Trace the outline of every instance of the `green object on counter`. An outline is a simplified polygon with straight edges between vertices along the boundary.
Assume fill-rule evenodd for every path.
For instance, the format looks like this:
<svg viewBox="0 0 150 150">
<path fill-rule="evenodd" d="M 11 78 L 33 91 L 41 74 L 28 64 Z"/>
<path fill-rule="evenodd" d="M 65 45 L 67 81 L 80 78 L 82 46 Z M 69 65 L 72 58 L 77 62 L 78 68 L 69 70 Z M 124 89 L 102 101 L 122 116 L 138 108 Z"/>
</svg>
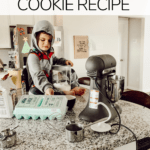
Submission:
<svg viewBox="0 0 150 150">
<path fill-rule="evenodd" d="M 66 113 L 67 107 L 67 100 L 66 96 L 62 96 L 50 95 L 51 96 L 44 95 L 46 96 L 40 95 L 23 95 L 18 102 L 13 113 L 16 118 L 19 119 L 23 118 L 28 120 L 29 119 L 31 118 L 35 120 L 39 118 L 42 120 L 44 120 L 47 118 L 49 118 L 51 120 L 56 118 L 59 120 L 63 119 Z"/>
</svg>

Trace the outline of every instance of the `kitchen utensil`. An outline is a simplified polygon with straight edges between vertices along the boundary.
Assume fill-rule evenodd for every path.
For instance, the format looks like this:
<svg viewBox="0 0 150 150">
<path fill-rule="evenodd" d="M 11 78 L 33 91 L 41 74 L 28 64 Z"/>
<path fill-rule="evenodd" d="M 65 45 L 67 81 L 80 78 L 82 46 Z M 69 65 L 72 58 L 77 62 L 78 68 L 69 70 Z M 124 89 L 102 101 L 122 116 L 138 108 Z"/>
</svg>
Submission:
<svg viewBox="0 0 150 150">
<path fill-rule="evenodd" d="M 76 97 L 71 95 L 65 95 L 68 101 L 67 103 L 68 109 L 69 110 L 71 110 L 73 107 L 76 101 Z"/>
<path fill-rule="evenodd" d="M 110 130 L 111 128 L 111 126 L 109 124 L 105 123 L 96 123 L 98 124 L 91 125 L 91 129 L 94 131 L 99 132 L 106 132 Z"/>
<path fill-rule="evenodd" d="M 66 139 L 70 142 L 79 142 L 83 140 L 84 136 L 84 130 L 81 124 L 76 124 L 75 122 L 71 121 L 72 122 L 68 122 L 66 126 Z"/>
<path fill-rule="evenodd" d="M 101 102 L 107 106 L 111 113 L 111 117 L 108 121 L 112 120 L 118 116 L 118 115 L 111 102 L 116 102 L 120 97 L 120 93 L 122 93 L 124 89 L 124 77 L 114 76 L 116 72 L 116 61 L 114 57 L 110 55 L 106 54 L 104 55 L 95 55 L 91 56 L 87 59 L 86 64 L 87 76 L 90 76 L 90 93 L 87 105 L 83 111 L 79 114 L 79 118 L 86 121 L 93 122 L 106 117 L 108 116 L 108 112 L 107 111 L 103 106 L 104 105 L 96 105 L 100 102 Z"/>
<path fill-rule="evenodd" d="M 71 77 L 70 79 L 71 75 L 71 66 L 67 65 L 64 66 L 60 65 L 53 65 L 52 68 L 52 82 L 54 87 L 62 91 L 70 91 L 71 89 Z"/>
<path fill-rule="evenodd" d="M 109 124 L 103 123 L 105 122 L 109 119 L 108 118 L 105 118 L 101 119 L 93 123 L 91 123 L 89 124 L 84 126 L 84 125 L 78 123 L 77 125 L 74 121 L 68 121 L 66 127 L 66 139 L 70 142 L 79 142 L 83 140 L 84 136 L 84 129 L 90 126 L 91 126 L 91 129 L 98 132 L 105 132 L 110 130 L 111 128 Z M 92 125 L 96 125 L 96 129 L 95 126 Z M 103 129 L 100 129 L 101 128 Z"/>
<path fill-rule="evenodd" d="M 124 90 L 124 82 L 125 78 L 123 76 L 113 75 L 112 76 L 108 76 L 108 78 L 106 80 L 106 92 L 107 96 L 112 102 L 116 102 L 120 99 L 122 94 Z"/>
<path fill-rule="evenodd" d="M 17 127 L 10 129 L 9 128 L 4 130 L 0 132 L 0 148 L 9 148 L 15 145 L 16 143 L 16 132 L 13 130 Z"/>
</svg>

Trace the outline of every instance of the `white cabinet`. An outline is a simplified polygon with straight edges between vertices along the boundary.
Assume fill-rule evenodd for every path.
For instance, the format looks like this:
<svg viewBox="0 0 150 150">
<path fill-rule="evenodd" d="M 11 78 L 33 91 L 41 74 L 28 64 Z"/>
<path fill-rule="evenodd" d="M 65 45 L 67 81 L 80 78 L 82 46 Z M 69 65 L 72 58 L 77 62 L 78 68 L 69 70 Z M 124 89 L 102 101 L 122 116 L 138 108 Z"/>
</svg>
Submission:
<svg viewBox="0 0 150 150">
<path fill-rule="evenodd" d="M 10 24 L 12 25 L 21 24 L 30 25 L 34 25 L 34 16 L 33 15 L 27 16 L 23 15 L 13 16 L 15 15 L 10 15 Z"/>
<path fill-rule="evenodd" d="M 9 16 L 3 15 L 5 16 L 0 15 L 0 48 L 11 48 L 10 35 L 10 31 L 9 27 L 10 23 Z"/>
<path fill-rule="evenodd" d="M 28 25 L 33 25 L 39 21 L 42 20 L 48 20 L 53 26 L 54 24 L 54 16 L 46 15 L 47 16 L 34 15 L 36 16 L 32 15 L 28 16 L 21 15 L 16 16 L 12 15 L 8 16 L 4 16 L 0 15 L 0 48 L 11 48 L 10 34 L 10 30 L 9 28 L 10 24 L 12 26 L 16 26 L 17 24 Z"/>
<path fill-rule="evenodd" d="M 10 15 L 10 24 L 13 25 L 20 24 L 29 25 L 33 25 L 39 21 L 42 20 L 49 20 L 47 21 L 51 22 L 52 25 L 54 25 L 54 16 L 48 15 L 29 15 L 31 16 L 27 15 L 29 16 L 23 16 L 25 15 L 18 16 Z"/>
</svg>

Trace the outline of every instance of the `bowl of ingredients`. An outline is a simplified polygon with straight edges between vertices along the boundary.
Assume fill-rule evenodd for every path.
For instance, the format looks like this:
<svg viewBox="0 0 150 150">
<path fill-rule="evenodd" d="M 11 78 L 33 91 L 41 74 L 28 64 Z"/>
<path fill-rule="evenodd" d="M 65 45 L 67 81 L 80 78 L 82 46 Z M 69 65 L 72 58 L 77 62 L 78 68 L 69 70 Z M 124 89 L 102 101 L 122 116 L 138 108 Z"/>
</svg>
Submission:
<svg viewBox="0 0 150 150">
<path fill-rule="evenodd" d="M 71 95 L 65 95 L 68 100 L 67 104 L 68 108 L 68 110 L 71 110 L 74 106 L 76 101 L 76 97 Z"/>
</svg>

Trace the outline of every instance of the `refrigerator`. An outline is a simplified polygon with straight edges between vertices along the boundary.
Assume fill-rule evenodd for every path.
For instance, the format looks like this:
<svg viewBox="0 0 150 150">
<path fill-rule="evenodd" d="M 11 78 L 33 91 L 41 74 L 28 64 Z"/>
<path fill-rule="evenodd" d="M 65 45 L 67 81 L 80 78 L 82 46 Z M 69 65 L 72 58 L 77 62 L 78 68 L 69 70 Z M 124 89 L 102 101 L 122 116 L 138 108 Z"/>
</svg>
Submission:
<svg viewBox="0 0 150 150">
<path fill-rule="evenodd" d="M 17 24 L 16 26 L 10 26 L 11 46 L 12 44 L 11 48 L 12 47 L 10 51 L 9 50 L 9 55 L 10 61 L 9 59 L 9 64 L 8 68 L 19 68 L 23 69 L 24 62 L 26 59 L 28 55 L 28 51 L 30 50 L 31 44 L 31 38 L 33 27 L 32 25 Z M 63 27 L 61 26 L 54 26 L 55 32 L 55 41 L 53 46 L 55 55 L 59 58 L 64 57 L 64 36 Z"/>
</svg>

